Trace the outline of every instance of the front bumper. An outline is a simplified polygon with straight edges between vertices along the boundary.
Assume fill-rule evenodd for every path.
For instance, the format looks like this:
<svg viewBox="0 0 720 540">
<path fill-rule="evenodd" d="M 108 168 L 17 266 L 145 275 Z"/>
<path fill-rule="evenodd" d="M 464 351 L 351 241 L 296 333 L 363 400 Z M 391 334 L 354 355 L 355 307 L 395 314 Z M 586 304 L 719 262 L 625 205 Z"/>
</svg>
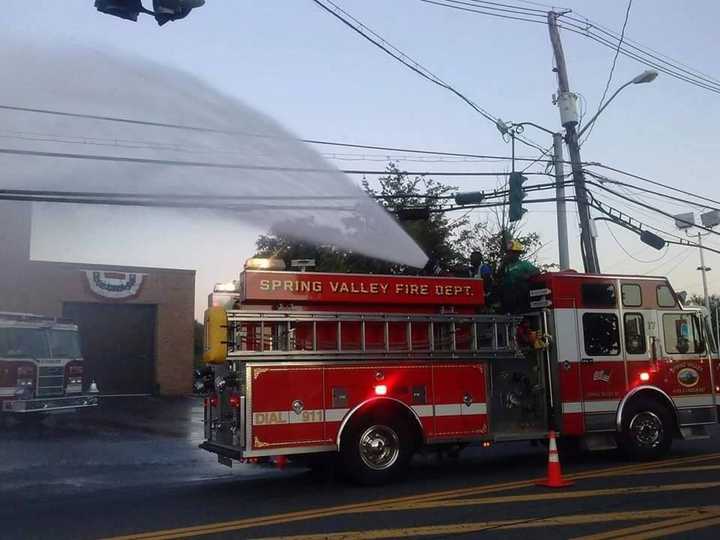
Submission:
<svg viewBox="0 0 720 540">
<path fill-rule="evenodd" d="M 98 406 L 99 400 L 98 396 L 93 394 L 85 394 L 76 396 L 62 396 L 51 398 L 44 398 L 25 400 L 7 400 L 3 402 L 2 411 L 8 413 L 28 414 L 33 413 L 46 413 L 58 411 L 77 409 L 89 408 Z"/>
</svg>

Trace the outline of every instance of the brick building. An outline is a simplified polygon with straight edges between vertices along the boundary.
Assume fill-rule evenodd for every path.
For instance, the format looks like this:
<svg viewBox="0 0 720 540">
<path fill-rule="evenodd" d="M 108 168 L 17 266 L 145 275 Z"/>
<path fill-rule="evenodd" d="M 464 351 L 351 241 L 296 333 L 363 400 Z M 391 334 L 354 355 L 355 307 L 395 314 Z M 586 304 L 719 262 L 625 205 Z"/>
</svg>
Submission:
<svg viewBox="0 0 720 540">
<path fill-rule="evenodd" d="M 189 392 L 192 385 L 194 297 L 195 271 L 183 270 L 30 261 L 31 207 L 23 203 L 0 202 L 0 311 L 21 311 L 71 319 L 79 323 L 87 374 L 96 379 L 102 394 L 155 393 L 170 395 Z"/>
</svg>

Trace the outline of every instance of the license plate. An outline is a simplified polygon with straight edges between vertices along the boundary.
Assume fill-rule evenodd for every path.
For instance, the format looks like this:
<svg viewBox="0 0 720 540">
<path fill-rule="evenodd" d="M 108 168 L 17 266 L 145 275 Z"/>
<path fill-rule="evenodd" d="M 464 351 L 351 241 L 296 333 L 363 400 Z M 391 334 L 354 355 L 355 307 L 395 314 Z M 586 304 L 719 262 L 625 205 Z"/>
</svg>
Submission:
<svg viewBox="0 0 720 540">
<path fill-rule="evenodd" d="M 221 455 L 218 455 L 218 463 L 219 463 L 228 467 L 232 467 L 232 459 Z"/>
</svg>

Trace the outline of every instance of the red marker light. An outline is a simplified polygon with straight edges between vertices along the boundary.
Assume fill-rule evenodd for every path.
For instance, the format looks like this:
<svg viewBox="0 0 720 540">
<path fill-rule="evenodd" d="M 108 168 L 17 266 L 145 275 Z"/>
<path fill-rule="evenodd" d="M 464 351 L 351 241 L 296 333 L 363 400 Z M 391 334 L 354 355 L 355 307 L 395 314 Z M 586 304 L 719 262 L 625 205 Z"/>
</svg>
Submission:
<svg viewBox="0 0 720 540">
<path fill-rule="evenodd" d="M 209 398 L 209 402 L 210 406 L 214 407 L 218 405 L 218 398 L 217 394 L 212 394 Z"/>
<path fill-rule="evenodd" d="M 241 403 L 241 400 L 239 395 L 235 393 L 232 393 L 229 397 L 228 401 L 229 401 L 230 406 L 234 408 L 239 408 Z"/>
<path fill-rule="evenodd" d="M 640 375 L 640 380 L 644 382 L 645 382 L 649 381 L 650 377 L 650 376 L 648 372 L 641 372 Z"/>
<path fill-rule="evenodd" d="M 386 395 L 387 393 L 387 386 L 385 385 L 376 385 L 374 388 L 376 396 L 377 395 Z"/>
</svg>

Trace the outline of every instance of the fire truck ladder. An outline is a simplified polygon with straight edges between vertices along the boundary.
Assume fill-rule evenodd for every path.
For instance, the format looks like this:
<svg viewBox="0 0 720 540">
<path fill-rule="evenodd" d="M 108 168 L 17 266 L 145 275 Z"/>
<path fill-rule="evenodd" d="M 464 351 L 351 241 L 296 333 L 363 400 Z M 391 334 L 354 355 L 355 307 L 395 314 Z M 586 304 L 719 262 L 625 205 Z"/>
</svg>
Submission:
<svg viewBox="0 0 720 540">
<path fill-rule="evenodd" d="M 228 323 L 228 357 L 236 359 L 295 360 L 381 357 L 386 358 L 430 357 L 437 358 L 477 358 L 478 353 L 488 357 L 517 355 L 514 329 L 520 319 L 511 315 L 415 314 L 367 314 L 339 312 L 306 312 L 288 311 L 254 312 L 230 309 L 227 313 Z"/>
</svg>

